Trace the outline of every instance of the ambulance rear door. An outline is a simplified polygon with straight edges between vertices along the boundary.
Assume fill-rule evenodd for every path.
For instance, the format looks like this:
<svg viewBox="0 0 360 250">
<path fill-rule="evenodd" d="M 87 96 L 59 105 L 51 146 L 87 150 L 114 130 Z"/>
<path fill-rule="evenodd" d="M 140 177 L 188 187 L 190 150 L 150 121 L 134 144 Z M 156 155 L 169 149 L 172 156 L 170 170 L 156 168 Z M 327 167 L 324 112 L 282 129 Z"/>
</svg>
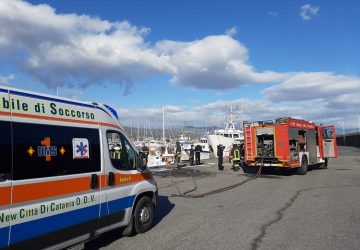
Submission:
<svg viewBox="0 0 360 250">
<path fill-rule="evenodd" d="M 0 168 L 0 249 L 8 247 L 11 216 L 10 212 L 11 192 L 11 187 L 12 183 L 11 179 L 11 173 L 12 169 L 11 164 L 11 121 L 9 108 L 8 103 L 9 97 L 8 90 L 0 89 L 0 97 L 1 101 L 0 106 L 0 157 L 1 161 Z"/>
<path fill-rule="evenodd" d="M 318 129 L 318 140 L 319 144 L 320 156 L 322 158 L 336 158 L 338 154 L 337 150 L 336 137 L 335 127 L 333 126 L 319 126 Z"/>
</svg>

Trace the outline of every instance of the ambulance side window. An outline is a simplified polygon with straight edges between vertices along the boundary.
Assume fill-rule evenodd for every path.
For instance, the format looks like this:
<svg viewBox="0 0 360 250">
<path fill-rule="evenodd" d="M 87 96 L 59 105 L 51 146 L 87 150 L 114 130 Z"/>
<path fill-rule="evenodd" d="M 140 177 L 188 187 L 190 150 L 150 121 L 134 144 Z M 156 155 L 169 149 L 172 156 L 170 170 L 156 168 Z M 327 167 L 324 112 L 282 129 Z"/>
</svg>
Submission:
<svg viewBox="0 0 360 250">
<path fill-rule="evenodd" d="M 111 132 L 107 132 L 107 137 L 109 152 L 110 158 L 113 166 L 117 169 L 122 169 L 124 165 L 123 144 L 121 140 L 120 134 L 117 132 L 109 131 Z"/>
<path fill-rule="evenodd" d="M 21 123 L 13 123 L 12 127 L 13 131 L 13 176 L 14 180 L 50 177 L 57 176 L 79 174 L 84 173 L 97 172 L 101 170 L 100 155 L 100 144 L 99 129 L 48 125 Z"/>
<path fill-rule="evenodd" d="M 123 135 L 124 144 L 126 152 L 127 158 L 127 162 L 126 162 L 128 171 L 129 170 L 133 170 L 136 169 L 136 153 L 134 149 L 133 149 L 131 145 L 125 137 Z"/>
<path fill-rule="evenodd" d="M 107 134 L 107 138 L 109 150 L 110 159 L 112 163 L 113 167 L 119 170 L 132 170 L 136 169 L 136 153 L 129 142 L 128 141 L 125 137 L 125 136 L 118 132 L 114 131 L 108 131 Z"/>
<path fill-rule="evenodd" d="M 1 161 L 0 168 L 0 181 L 11 178 L 11 123 L 6 121 L 0 121 L 0 157 Z"/>
</svg>

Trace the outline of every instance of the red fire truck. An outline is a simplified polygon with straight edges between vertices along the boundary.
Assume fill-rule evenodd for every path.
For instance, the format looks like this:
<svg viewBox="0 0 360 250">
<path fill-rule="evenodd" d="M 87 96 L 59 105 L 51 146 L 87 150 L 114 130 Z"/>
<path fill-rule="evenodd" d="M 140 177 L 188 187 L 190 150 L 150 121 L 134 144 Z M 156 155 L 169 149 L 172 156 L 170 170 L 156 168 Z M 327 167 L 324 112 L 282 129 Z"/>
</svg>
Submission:
<svg viewBox="0 0 360 250">
<path fill-rule="evenodd" d="M 317 166 L 321 168 L 326 168 L 328 163 L 328 159 L 337 157 L 336 135 L 334 126 L 316 126 L 313 122 L 291 118 L 280 118 L 275 120 L 252 122 L 254 123 L 244 122 L 244 157 L 246 166 L 253 167 L 264 167 L 289 168 L 296 169 L 297 173 L 302 175 L 306 174 L 309 165 L 313 166 Z"/>
</svg>

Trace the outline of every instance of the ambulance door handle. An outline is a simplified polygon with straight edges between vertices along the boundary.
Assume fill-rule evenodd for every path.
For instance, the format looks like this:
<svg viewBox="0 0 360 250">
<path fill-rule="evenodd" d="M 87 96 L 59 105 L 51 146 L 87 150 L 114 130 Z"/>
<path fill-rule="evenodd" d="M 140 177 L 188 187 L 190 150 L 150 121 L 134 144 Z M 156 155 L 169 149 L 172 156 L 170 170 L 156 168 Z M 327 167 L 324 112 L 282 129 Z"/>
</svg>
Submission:
<svg viewBox="0 0 360 250">
<path fill-rule="evenodd" d="M 114 172 L 109 172 L 108 177 L 108 186 L 114 186 L 115 182 L 115 176 Z"/>
<path fill-rule="evenodd" d="M 90 188 L 93 189 L 97 189 L 98 187 L 98 175 L 96 174 L 92 174 L 90 180 Z"/>
</svg>

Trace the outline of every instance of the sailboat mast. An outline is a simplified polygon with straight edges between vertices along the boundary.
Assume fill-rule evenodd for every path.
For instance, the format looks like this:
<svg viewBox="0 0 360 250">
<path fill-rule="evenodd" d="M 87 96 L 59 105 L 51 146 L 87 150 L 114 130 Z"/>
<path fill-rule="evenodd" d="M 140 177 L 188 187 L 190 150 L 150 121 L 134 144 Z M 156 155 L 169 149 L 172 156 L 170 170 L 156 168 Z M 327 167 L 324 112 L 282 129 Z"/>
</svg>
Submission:
<svg viewBox="0 0 360 250">
<path fill-rule="evenodd" d="M 240 126 L 243 130 L 244 117 L 243 106 L 243 100 L 241 100 L 241 122 Z"/>
<path fill-rule="evenodd" d="M 131 118 L 131 136 L 130 136 L 132 140 L 133 138 L 133 118 Z"/>
<path fill-rule="evenodd" d="M 162 133 L 163 143 L 165 146 L 165 110 L 163 106 L 163 118 L 162 129 Z"/>
<path fill-rule="evenodd" d="M 139 121 L 137 124 L 137 141 L 139 141 L 140 130 L 139 125 Z"/>
</svg>

